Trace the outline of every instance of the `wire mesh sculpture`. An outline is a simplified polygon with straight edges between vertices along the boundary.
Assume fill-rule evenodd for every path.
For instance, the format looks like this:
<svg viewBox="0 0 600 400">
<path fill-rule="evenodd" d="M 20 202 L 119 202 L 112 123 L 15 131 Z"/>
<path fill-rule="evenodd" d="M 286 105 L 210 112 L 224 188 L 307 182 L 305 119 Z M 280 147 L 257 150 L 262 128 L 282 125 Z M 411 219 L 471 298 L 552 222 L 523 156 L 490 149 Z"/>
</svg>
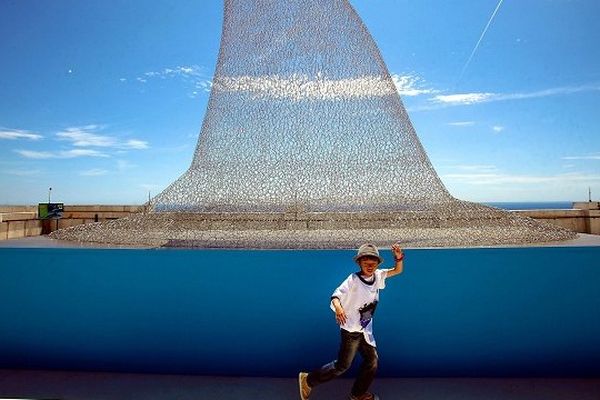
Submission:
<svg viewBox="0 0 600 400">
<path fill-rule="evenodd" d="M 56 238 L 158 246 L 245 247 L 353 247 L 365 240 L 384 243 L 400 240 L 413 246 L 472 245 L 564 240 L 575 237 L 571 232 L 480 205 L 457 200 L 449 194 L 433 168 L 417 136 L 375 43 L 348 0 L 225 0 L 224 23 L 220 50 L 207 110 L 192 164 L 182 176 L 151 201 L 149 213 L 117 221 L 81 226 L 54 233 Z"/>
</svg>

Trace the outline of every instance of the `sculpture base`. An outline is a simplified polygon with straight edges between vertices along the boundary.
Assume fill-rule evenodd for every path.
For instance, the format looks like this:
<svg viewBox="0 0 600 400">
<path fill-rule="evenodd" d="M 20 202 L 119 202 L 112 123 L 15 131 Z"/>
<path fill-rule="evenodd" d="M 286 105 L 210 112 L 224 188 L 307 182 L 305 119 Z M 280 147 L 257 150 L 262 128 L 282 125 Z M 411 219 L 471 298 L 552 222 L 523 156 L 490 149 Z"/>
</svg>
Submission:
<svg viewBox="0 0 600 400">
<path fill-rule="evenodd" d="M 469 202 L 455 202 L 447 207 L 420 211 L 376 212 L 324 212 L 258 213 L 178 213 L 152 212 L 106 222 L 75 226 L 54 232 L 50 237 L 64 240 L 138 246 L 165 247 L 236 248 L 320 249 L 355 248 L 365 242 L 371 242 L 379 246 L 387 246 L 394 242 L 400 242 L 406 247 L 425 247 L 488 246 L 556 242 L 576 238 L 576 233 L 548 224 L 501 210 Z"/>
</svg>

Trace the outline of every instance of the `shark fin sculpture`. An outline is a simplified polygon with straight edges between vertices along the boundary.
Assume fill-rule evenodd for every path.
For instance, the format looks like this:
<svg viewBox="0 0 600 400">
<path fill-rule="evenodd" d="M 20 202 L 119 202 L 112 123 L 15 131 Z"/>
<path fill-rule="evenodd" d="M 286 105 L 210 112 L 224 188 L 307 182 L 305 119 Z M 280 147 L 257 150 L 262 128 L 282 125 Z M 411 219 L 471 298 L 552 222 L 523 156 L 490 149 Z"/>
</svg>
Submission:
<svg viewBox="0 0 600 400">
<path fill-rule="evenodd" d="M 574 238 L 574 233 L 499 210 L 454 199 L 441 182 L 416 134 L 376 44 L 348 0 L 225 0 L 223 29 L 220 50 L 209 101 L 193 161 L 185 173 L 151 201 L 148 212 L 135 217 L 56 232 L 53 237 L 64 239 L 155 246 L 306 248 L 355 247 L 365 240 L 385 245 L 398 240 L 413 246 L 482 245 L 555 241 Z"/>
</svg>

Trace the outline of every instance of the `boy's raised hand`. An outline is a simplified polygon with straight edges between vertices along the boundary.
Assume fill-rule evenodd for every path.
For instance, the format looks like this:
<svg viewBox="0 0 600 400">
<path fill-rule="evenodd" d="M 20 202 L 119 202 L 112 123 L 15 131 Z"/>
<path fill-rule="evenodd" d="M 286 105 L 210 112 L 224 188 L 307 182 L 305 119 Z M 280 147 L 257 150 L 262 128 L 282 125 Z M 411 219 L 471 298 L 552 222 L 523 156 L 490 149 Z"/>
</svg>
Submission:
<svg viewBox="0 0 600 400">
<path fill-rule="evenodd" d="M 401 274 L 403 270 L 403 253 L 399 243 L 394 243 L 396 244 L 392 244 L 391 249 L 394 256 L 395 261 L 395 265 L 393 269 L 386 270 L 386 277 L 389 278 Z"/>
<path fill-rule="evenodd" d="M 400 259 L 402 256 L 402 249 L 398 243 L 394 243 L 391 247 L 395 259 Z"/>
</svg>

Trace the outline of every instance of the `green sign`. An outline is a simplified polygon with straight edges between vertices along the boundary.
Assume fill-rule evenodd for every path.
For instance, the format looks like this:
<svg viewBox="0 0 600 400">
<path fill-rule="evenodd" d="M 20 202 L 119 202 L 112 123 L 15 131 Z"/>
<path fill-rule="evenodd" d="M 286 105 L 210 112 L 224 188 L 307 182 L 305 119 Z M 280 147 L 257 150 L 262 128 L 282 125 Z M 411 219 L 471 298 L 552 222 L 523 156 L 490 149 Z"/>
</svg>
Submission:
<svg viewBox="0 0 600 400">
<path fill-rule="evenodd" d="M 38 219 L 57 219 L 62 218 L 64 210 L 64 203 L 38 203 Z"/>
</svg>

